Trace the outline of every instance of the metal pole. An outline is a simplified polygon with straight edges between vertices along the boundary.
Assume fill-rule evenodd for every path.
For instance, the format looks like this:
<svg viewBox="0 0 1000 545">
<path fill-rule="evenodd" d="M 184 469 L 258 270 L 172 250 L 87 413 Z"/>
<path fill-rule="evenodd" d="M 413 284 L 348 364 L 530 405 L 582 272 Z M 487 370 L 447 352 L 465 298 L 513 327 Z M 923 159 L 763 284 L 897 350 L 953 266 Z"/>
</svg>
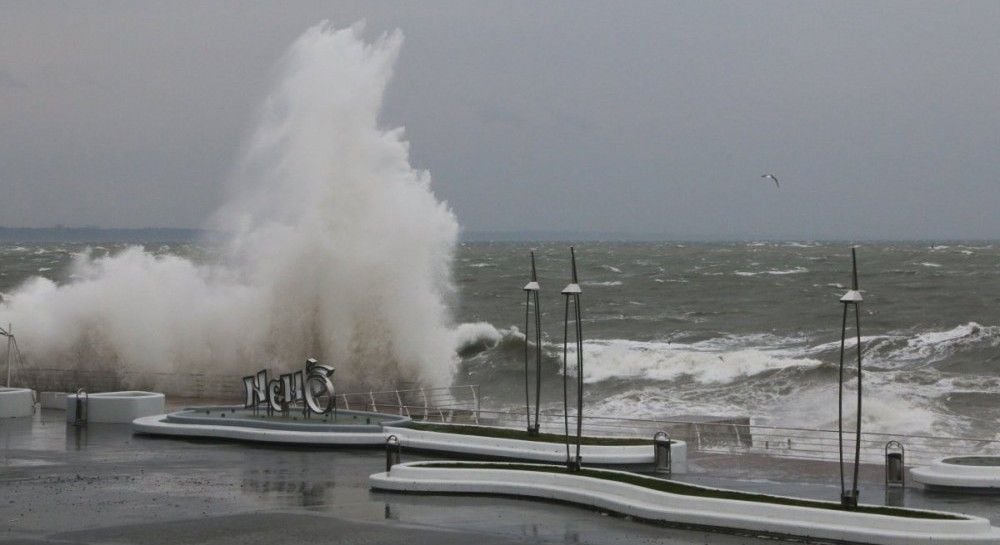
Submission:
<svg viewBox="0 0 1000 545">
<path fill-rule="evenodd" d="M 580 294 L 578 289 L 577 293 L 573 294 L 575 315 L 575 328 L 577 356 L 577 421 L 576 464 L 577 469 L 579 469 L 581 462 L 580 452 L 582 439 L 582 420 L 583 398 L 583 355 L 582 332 L 582 321 L 580 305 Z M 572 266 L 573 284 L 578 285 L 578 277 L 575 256 L 575 250 L 571 246 L 571 258 Z"/>
<path fill-rule="evenodd" d="M 582 438 L 582 428 L 583 390 L 583 352 L 582 331 L 580 303 L 580 294 L 574 295 L 575 305 L 577 360 L 577 425 L 576 466 L 578 470 L 582 461 L 580 453 Z M 574 261 L 574 277 L 575 275 L 575 259 Z"/>
<path fill-rule="evenodd" d="M 540 427 L 539 419 L 540 403 L 541 349 L 541 322 L 539 306 L 539 295 L 540 287 L 537 280 L 534 252 L 530 252 L 531 260 L 531 277 L 529 283 L 525 285 L 523 289 L 526 293 L 525 312 L 525 326 L 524 333 L 525 337 L 524 354 L 525 392 L 527 429 L 528 434 L 537 434 Z M 535 349 L 536 367 L 535 401 L 536 407 L 534 425 L 532 425 L 530 402 L 529 357 L 529 334 L 531 320 L 532 302 L 533 304 L 536 345 Z"/>
<path fill-rule="evenodd" d="M 536 379 L 535 400 L 536 406 L 534 419 L 535 423 L 534 431 L 538 433 L 540 429 L 540 402 L 541 380 L 542 346 L 541 323 L 539 300 L 539 295 L 537 291 L 533 294 L 535 313 L 536 361 Z"/>
<path fill-rule="evenodd" d="M 859 466 L 861 442 L 862 408 L 862 351 L 861 336 L 860 313 L 860 302 L 854 303 L 856 320 L 857 342 L 856 348 L 857 352 L 858 375 L 857 398 L 856 441 L 854 468 L 852 487 L 852 494 L 856 494 L 859 470 Z M 856 254 L 855 248 L 852 248 L 853 288 L 855 291 L 859 291 Z"/>
<path fill-rule="evenodd" d="M 563 370 L 564 415 L 564 425 L 566 445 L 566 461 L 568 470 L 572 468 L 570 453 L 568 413 L 568 387 L 567 383 L 568 363 L 568 327 L 569 313 L 570 295 L 566 293 L 565 300 L 564 331 L 564 347 Z"/>
<path fill-rule="evenodd" d="M 11 361 L 13 337 L 12 330 L 12 326 L 9 322 L 6 336 L 8 341 L 7 344 L 7 353 L 6 360 L 7 364 L 6 377 L 6 387 L 11 387 L 11 375 L 12 361 Z"/>
<path fill-rule="evenodd" d="M 478 385 L 469 385 L 469 387 L 473 397 L 474 407 L 474 420 L 475 424 L 479 424 L 480 408 L 480 401 L 478 393 L 477 394 Z"/>
<path fill-rule="evenodd" d="M 857 270 L 856 250 L 852 247 L 852 287 L 840 300 L 844 305 L 841 342 L 838 390 L 838 439 L 841 483 L 841 504 L 848 508 L 855 508 L 858 503 L 858 493 L 857 486 L 860 462 L 862 410 L 862 355 L 860 313 L 860 304 L 863 298 L 859 290 Z M 854 464 L 851 491 L 845 490 L 843 445 L 843 382 L 846 336 L 847 313 L 849 305 L 853 305 L 855 311 L 858 372 L 858 382 Z"/>
<path fill-rule="evenodd" d="M 524 374 L 527 430 L 529 434 L 532 429 L 530 404 L 529 367 L 528 361 L 529 357 L 529 342 L 528 337 L 529 325 L 530 309 L 531 291 L 525 290 L 526 297 L 525 310 L 525 327 L 524 332 L 525 336 L 524 345 Z"/>
<path fill-rule="evenodd" d="M 838 388 L 838 431 L 839 453 L 841 496 L 843 498 L 845 490 L 844 467 L 843 436 L 843 391 L 844 369 L 844 357 L 846 334 L 846 325 L 848 304 L 844 302 L 843 307 L 842 334 L 840 353 L 840 358 Z"/>
</svg>

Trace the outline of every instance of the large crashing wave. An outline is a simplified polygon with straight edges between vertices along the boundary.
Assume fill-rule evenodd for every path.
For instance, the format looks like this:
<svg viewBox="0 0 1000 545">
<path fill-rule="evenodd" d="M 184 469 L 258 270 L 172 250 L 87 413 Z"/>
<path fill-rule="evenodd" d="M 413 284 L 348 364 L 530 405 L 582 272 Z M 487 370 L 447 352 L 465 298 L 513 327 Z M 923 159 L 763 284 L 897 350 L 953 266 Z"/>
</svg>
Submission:
<svg viewBox="0 0 1000 545">
<path fill-rule="evenodd" d="M 279 79 L 263 106 L 259 122 L 230 181 L 228 201 L 213 218 L 212 227 L 226 234 L 223 257 L 214 264 L 198 264 L 177 256 L 155 256 L 136 246 L 109 258 L 78 257 L 73 266 L 76 280 L 63 286 L 39 277 L 24 283 L 0 308 L 0 319 L 16 324 L 22 345 L 44 367 L 101 367 L 132 371 L 236 373 L 270 366 L 293 367 L 310 355 L 335 364 L 341 385 L 379 387 L 402 381 L 418 381 L 431 386 L 448 385 L 456 361 L 446 302 L 453 292 L 450 271 L 458 227 L 452 212 L 431 193 L 429 174 L 411 167 L 402 129 L 381 130 L 377 118 L 403 37 L 397 31 L 365 44 L 360 25 L 337 31 L 325 23 L 309 30 L 293 44 L 278 65 Z"/>
</svg>

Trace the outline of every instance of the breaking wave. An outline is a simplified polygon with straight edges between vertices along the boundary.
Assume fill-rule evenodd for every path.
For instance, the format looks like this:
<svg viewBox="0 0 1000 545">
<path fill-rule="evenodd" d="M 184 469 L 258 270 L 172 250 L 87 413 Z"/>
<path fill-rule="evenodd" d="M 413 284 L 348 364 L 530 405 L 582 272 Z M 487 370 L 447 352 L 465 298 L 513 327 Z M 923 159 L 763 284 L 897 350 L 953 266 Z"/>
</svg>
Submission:
<svg viewBox="0 0 1000 545">
<path fill-rule="evenodd" d="M 213 218 L 211 228 L 229 235 L 222 243 L 223 258 L 205 265 L 174 255 L 159 255 L 134 246 L 111 256 L 79 255 L 73 264 L 69 283 L 61 285 L 40 277 L 31 279 L 5 298 L 0 317 L 17 325 L 22 347 L 30 358 L 54 366 L 162 373 L 187 372 L 236 373 L 267 367 L 296 368 L 309 355 L 335 364 L 340 384 L 378 388 L 399 381 L 417 381 L 434 386 L 448 385 L 457 361 L 446 301 L 453 295 L 450 269 L 458 228 L 452 212 L 431 193 L 429 173 L 412 168 L 402 128 L 383 130 L 378 125 L 381 103 L 403 40 L 399 32 L 382 35 L 370 44 L 362 40 L 362 25 L 337 30 L 324 23 L 305 32 L 289 49 L 278 65 L 280 77 L 261 108 L 260 119 L 230 180 L 228 201 Z"/>
</svg>

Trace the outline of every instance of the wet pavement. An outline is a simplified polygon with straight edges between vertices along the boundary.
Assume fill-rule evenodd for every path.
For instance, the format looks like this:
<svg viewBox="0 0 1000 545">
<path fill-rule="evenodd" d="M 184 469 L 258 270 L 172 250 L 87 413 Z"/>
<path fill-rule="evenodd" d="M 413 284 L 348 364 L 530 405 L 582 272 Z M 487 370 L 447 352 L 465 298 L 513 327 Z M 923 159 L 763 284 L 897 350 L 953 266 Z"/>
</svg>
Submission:
<svg viewBox="0 0 1000 545">
<path fill-rule="evenodd" d="M 367 475 L 384 470 L 384 453 L 379 449 L 299 448 L 206 440 L 189 440 L 132 435 L 129 425 L 92 424 L 83 430 L 65 424 L 63 412 L 45 410 L 31 418 L 0 420 L 0 544 L 167 543 L 243 544 L 300 542 L 350 544 L 535 543 L 766 544 L 775 540 L 662 527 L 607 515 L 579 507 L 519 499 L 466 496 L 401 495 L 369 491 Z M 723 456 L 690 454 L 691 473 L 677 479 L 700 484 L 822 499 L 837 499 L 839 492 L 839 475 L 834 464 L 745 455 Z M 893 503 L 986 516 L 1000 526 L 1000 496 L 930 493 L 915 484 L 896 497 Z M 886 498 L 881 467 L 866 466 L 862 472 L 861 502 L 882 504 Z M 404 452 L 404 462 L 432 458 Z"/>
</svg>

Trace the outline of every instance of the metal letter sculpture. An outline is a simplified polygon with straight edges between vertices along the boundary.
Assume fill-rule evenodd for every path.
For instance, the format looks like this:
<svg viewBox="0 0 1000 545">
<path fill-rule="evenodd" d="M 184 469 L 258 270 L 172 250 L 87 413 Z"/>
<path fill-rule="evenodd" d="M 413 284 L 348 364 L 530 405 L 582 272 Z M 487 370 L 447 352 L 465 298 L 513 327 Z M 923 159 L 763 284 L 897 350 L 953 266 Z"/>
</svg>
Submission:
<svg viewBox="0 0 1000 545">
<path fill-rule="evenodd" d="M 335 370 L 333 367 L 320 364 L 311 358 L 307 360 L 306 377 L 304 389 L 305 405 L 309 411 L 318 414 L 327 414 L 335 409 L 335 390 L 331 378 Z M 325 394 L 326 400 L 325 407 L 320 405 Z"/>
<path fill-rule="evenodd" d="M 255 414 L 261 404 L 264 404 L 268 415 L 278 412 L 287 415 L 294 404 L 301 402 L 304 417 L 308 417 L 312 414 L 324 415 L 336 410 L 335 389 L 331 377 L 335 371 L 334 367 L 320 364 L 312 357 L 306 361 L 305 371 L 283 374 L 269 382 L 267 370 L 261 370 L 257 374 L 243 377 L 245 392 L 244 408 L 252 408 Z"/>
</svg>

